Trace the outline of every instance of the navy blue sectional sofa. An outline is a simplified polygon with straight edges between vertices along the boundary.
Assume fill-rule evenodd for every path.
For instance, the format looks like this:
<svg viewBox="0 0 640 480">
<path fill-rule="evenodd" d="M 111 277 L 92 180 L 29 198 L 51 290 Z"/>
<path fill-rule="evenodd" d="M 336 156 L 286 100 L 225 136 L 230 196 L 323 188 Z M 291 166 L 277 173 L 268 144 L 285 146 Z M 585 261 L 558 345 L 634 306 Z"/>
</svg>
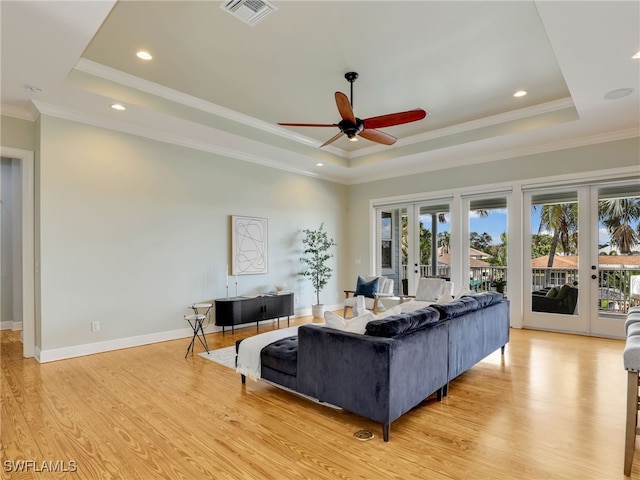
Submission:
<svg viewBox="0 0 640 480">
<path fill-rule="evenodd" d="M 372 321 L 368 324 L 364 335 L 341 331 L 315 324 L 306 324 L 299 327 L 297 337 L 290 337 L 266 346 L 261 353 L 261 378 L 381 423 L 384 441 L 388 441 L 391 423 L 436 392 L 439 401 L 446 394 L 449 382 L 494 351 L 505 346 L 509 339 L 509 306 L 500 293 L 491 293 L 468 296 L 444 305 L 434 305 L 410 312 Z"/>
</svg>

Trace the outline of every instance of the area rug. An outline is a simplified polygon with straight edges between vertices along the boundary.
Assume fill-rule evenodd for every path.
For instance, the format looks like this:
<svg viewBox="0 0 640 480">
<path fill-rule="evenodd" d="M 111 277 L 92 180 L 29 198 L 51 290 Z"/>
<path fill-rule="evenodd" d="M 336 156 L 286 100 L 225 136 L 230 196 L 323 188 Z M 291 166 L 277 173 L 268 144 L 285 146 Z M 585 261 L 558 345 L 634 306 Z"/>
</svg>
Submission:
<svg viewBox="0 0 640 480">
<path fill-rule="evenodd" d="M 204 352 L 197 354 L 206 359 L 213 361 L 222 365 L 226 367 L 231 368 L 235 370 L 235 359 L 236 355 L 235 346 L 231 346 L 223 348 L 214 350 L 210 350 L 210 353 Z"/>
</svg>

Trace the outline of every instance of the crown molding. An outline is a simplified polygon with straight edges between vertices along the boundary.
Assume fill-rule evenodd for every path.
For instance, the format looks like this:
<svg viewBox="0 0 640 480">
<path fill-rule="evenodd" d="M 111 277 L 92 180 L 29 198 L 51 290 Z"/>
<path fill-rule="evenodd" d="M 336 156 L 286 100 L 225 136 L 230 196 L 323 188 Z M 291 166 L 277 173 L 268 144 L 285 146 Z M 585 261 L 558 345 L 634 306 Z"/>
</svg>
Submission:
<svg viewBox="0 0 640 480">
<path fill-rule="evenodd" d="M 38 119 L 39 113 L 35 107 L 31 108 L 27 108 L 19 107 L 7 104 L 2 104 L 0 107 L 0 111 L 1 115 L 12 117 L 33 122 Z"/>
<path fill-rule="evenodd" d="M 452 160 L 448 159 L 442 161 L 422 162 L 420 166 L 415 168 L 407 168 L 396 174 L 384 173 L 373 175 L 358 175 L 357 180 L 349 181 L 346 185 L 352 185 L 424 173 L 449 168 L 453 168 L 490 162 L 572 148 L 610 142 L 632 138 L 640 137 L 640 132 L 636 127 L 623 130 L 553 142 L 480 155 L 470 155 Z M 402 158 L 408 159 L 418 158 L 421 154 L 416 154 Z"/>
<path fill-rule="evenodd" d="M 33 102 L 41 114 L 107 129 L 192 149 L 206 152 L 240 160 L 309 177 L 317 178 L 343 184 L 345 179 L 336 178 L 329 175 L 324 175 L 292 166 L 288 164 L 278 162 L 266 157 L 239 151 L 234 149 L 223 147 L 214 143 L 195 140 L 179 135 L 171 134 L 154 129 L 84 113 L 58 106 L 41 102 Z"/>
<path fill-rule="evenodd" d="M 535 116 L 562 110 L 576 106 L 570 96 L 562 99 L 494 115 L 463 123 L 400 139 L 395 145 L 399 147 L 411 145 L 417 143 L 429 141 L 439 138 L 462 133 L 511 122 Z M 383 151 L 385 147 L 377 145 L 372 146 L 352 152 L 350 152 L 349 159 L 354 159 Z"/>
<path fill-rule="evenodd" d="M 316 148 L 320 146 L 321 142 L 273 124 L 259 120 L 255 118 L 161 85 L 86 59 L 80 58 L 74 69 L 121 85 L 148 93 L 161 98 L 248 126 Z M 329 147 L 324 150 L 347 159 L 347 152 L 336 147 Z"/>
</svg>

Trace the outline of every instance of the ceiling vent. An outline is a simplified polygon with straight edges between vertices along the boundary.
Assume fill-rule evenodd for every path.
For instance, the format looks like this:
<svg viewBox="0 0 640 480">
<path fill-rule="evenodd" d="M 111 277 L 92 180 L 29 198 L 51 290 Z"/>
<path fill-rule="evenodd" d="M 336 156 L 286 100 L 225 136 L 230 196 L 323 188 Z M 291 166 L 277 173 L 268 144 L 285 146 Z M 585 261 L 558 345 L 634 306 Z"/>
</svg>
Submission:
<svg viewBox="0 0 640 480">
<path fill-rule="evenodd" d="M 271 4 L 263 0 L 231 0 L 219 6 L 221 8 L 249 25 L 254 26 L 260 22 L 271 13 L 277 11 L 278 8 Z"/>
</svg>

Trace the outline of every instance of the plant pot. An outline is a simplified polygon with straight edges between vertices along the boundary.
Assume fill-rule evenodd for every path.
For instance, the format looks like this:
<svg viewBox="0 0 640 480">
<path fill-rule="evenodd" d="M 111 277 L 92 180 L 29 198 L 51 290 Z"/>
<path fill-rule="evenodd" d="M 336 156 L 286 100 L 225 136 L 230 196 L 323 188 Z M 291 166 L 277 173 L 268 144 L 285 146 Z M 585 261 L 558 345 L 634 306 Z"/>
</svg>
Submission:
<svg viewBox="0 0 640 480">
<path fill-rule="evenodd" d="M 505 288 L 505 286 L 503 285 L 500 285 L 496 286 L 496 291 L 499 293 L 504 294 Z"/>
<path fill-rule="evenodd" d="M 325 306 L 324 304 L 318 304 L 316 305 L 312 305 L 312 313 L 314 318 L 324 318 Z"/>
</svg>

